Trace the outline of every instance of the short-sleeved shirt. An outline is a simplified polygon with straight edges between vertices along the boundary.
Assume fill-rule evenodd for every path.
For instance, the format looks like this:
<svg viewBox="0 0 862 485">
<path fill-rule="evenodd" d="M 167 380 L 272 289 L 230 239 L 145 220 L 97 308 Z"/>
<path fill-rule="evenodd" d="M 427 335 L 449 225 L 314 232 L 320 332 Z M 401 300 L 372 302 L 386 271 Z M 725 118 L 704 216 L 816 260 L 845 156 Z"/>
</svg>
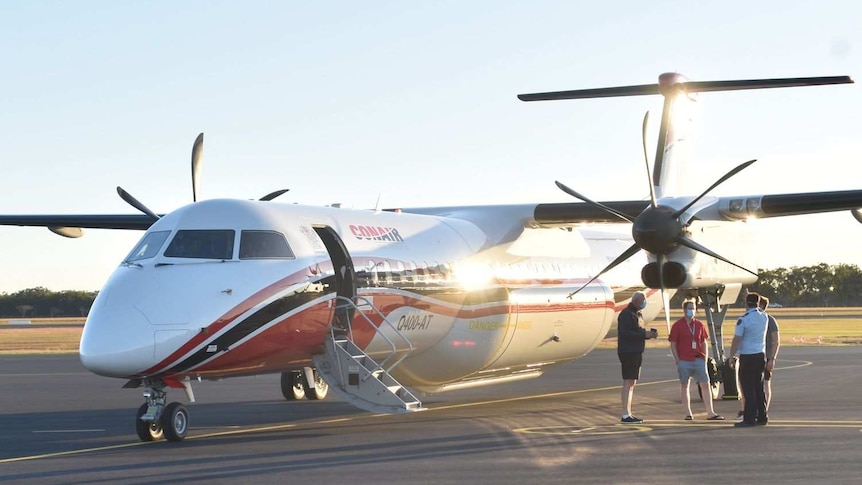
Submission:
<svg viewBox="0 0 862 485">
<path fill-rule="evenodd" d="M 775 344 L 769 336 L 771 334 L 774 332 L 779 332 L 779 328 L 776 319 L 771 315 L 767 314 L 768 321 L 767 332 L 767 339 L 766 344 L 767 356 L 771 355 L 770 351 Z"/>
<path fill-rule="evenodd" d="M 689 361 L 693 361 L 697 358 L 706 358 L 706 340 L 709 336 L 706 327 L 700 320 L 693 318 L 690 326 L 685 318 L 681 318 L 672 325 L 668 341 L 676 343 L 677 351 L 680 360 Z M 697 349 L 693 348 L 692 342 L 697 342 Z"/>
<path fill-rule="evenodd" d="M 754 308 L 750 308 L 746 312 L 737 322 L 734 334 L 736 337 L 740 337 L 739 348 L 739 354 L 744 355 L 751 355 L 761 353 L 765 353 L 765 340 L 768 323 L 767 315 L 758 309 Z"/>
</svg>

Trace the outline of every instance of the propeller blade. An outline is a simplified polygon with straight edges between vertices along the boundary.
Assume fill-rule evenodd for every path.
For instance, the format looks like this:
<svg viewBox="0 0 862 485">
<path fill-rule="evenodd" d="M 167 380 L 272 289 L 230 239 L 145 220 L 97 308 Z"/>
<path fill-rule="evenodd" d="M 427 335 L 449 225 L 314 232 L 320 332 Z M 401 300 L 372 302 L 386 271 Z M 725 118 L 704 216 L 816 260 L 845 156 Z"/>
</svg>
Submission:
<svg viewBox="0 0 862 485">
<path fill-rule="evenodd" d="M 661 254 L 657 256 L 658 271 L 661 294 L 665 316 L 667 332 L 670 336 L 671 325 L 670 318 L 670 303 L 666 291 L 663 279 L 663 266 L 666 262 L 666 256 Z"/>
<path fill-rule="evenodd" d="M 623 213 L 598 202 L 596 202 L 580 194 L 559 181 L 555 181 L 555 183 L 561 190 L 574 197 L 587 203 L 600 208 L 623 219 L 628 222 L 634 222 L 634 219 Z"/>
<path fill-rule="evenodd" d="M 647 135 L 649 115 L 649 111 L 646 111 L 642 125 L 642 142 L 644 157 L 648 179 L 651 201 L 653 208 L 657 205 L 655 193 L 650 167 L 647 145 Z"/>
<path fill-rule="evenodd" d="M 118 186 L 117 191 L 120 197 L 129 204 L 143 213 L 151 217 L 155 220 L 159 220 L 159 216 L 157 215 L 145 206 L 134 197 L 123 189 Z"/>
<path fill-rule="evenodd" d="M 635 254 L 640 251 L 640 247 L 635 243 L 624 252 L 593 277 L 585 284 L 576 290 L 569 294 L 567 298 L 571 299 L 573 295 L 578 293 L 602 275 L 609 271 Z"/>
<path fill-rule="evenodd" d="M 270 201 L 289 191 L 291 189 L 282 189 L 270 193 L 266 195 L 259 199 L 261 201 Z"/>
<path fill-rule="evenodd" d="M 715 182 L 701 194 L 690 202 L 685 206 L 674 213 L 672 218 L 677 218 L 713 189 L 737 173 L 754 163 L 757 159 L 753 159 L 743 163 L 731 170 Z"/>
<path fill-rule="evenodd" d="M 733 262 L 721 256 L 702 245 L 686 237 L 677 237 L 677 242 L 682 245 L 690 248 L 725 262 L 731 265 L 741 269 L 757 277 L 760 277 L 757 273 Z"/>
<path fill-rule="evenodd" d="M 200 192 L 198 179 L 200 174 L 203 139 L 204 139 L 204 134 L 200 133 L 197 137 L 193 145 L 191 160 L 193 202 L 197 202 L 198 193 Z"/>
</svg>

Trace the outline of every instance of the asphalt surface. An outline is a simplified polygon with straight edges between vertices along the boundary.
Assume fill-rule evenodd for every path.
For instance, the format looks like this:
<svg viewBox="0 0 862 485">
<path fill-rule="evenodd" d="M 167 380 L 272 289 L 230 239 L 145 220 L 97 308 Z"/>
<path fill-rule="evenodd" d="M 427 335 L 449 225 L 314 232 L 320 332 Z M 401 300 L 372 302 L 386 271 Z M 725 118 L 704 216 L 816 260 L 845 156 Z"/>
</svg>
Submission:
<svg viewBox="0 0 862 485">
<path fill-rule="evenodd" d="M 283 401 L 277 374 L 195 384 L 196 403 L 189 404 L 191 428 L 188 439 L 182 443 L 140 442 L 134 432 L 134 414 L 142 400 L 139 389 L 121 389 L 122 381 L 91 375 L 79 365 L 77 356 L 0 356 L 0 482 L 5 483 L 230 483 L 539 483 L 859 483 L 862 470 L 862 395 L 862 347 L 784 347 L 778 360 L 769 427 L 734 429 L 737 401 L 716 401 L 716 407 L 729 421 L 709 422 L 694 390 L 695 421 L 685 421 L 672 361 L 666 349 L 648 349 L 635 397 L 634 413 L 647 421 L 641 425 L 619 425 L 620 368 L 614 350 L 596 350 L 583 359 L 551 369 L 540 379 L 424 397 L 427 411 L 398 416 L 374 415 L 354 409 L 331 395 L 326 401 Z M 183 393 L 171 390 L 170 400 L 186 401 Z"/>
</svg>

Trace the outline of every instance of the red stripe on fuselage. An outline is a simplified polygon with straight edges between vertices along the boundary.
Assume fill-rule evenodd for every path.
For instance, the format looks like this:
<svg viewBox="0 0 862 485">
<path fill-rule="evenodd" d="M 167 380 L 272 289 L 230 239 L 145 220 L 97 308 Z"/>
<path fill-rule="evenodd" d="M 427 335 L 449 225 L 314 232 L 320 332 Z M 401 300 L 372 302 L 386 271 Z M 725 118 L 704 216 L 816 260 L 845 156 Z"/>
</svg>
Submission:
<svg viewBox="0 0 862 485">
<path fill-rule="evenodd" d="M 329 336 L 329 320 L 332 311 L 328 304 L 322 303 L 283 319 L 226 352 L 217 354 L 210 360 L 194 368 L 181 371 L 178 376 L 188 375 L 208 377 L 221 377 L 284 371 L 312 365 L 311 356 L 322 352 L 324 339 Z M 424 298 L 391 292 L 363 293 L 363 297 L 372 299 L 375 306 L 386 316 L 405 307 L 413 308 L 432 314 L 442 315 L 465 320 L 484 318 L 512 313 L 516 306 L 507 302 L 490 302 L 458 307 L 430 298 Z M 566 303 L 519 305 L 517 309 L 519 315 L 537 313 L 582 311 L 599 308 L 613 308 L 613 301 L 590 303 Z M 362 312 L 372 323 L 358 316 L 353 321 L 352 337 L 359 348 L 366 348 L 374 337 L 378 328 L 383 324 L 380 315 L 372 311 Z"/>
<path fill-rule="evenodd" d="M 165 369 L 192 350 L 209 339 L 223 328 L 231 324 L 239 317 L 257 305 L 276 294 L 285 288 L 305 281 L 312 276 L 303 270 L 285 277 L 255 293 L 245 300 L 231 309 L 212 323 L 206 327 L 202 328 L 200 332 L 178 349 L 153 367 L 143 371 L 142 376 L 153 375 Z"/>
</svg>

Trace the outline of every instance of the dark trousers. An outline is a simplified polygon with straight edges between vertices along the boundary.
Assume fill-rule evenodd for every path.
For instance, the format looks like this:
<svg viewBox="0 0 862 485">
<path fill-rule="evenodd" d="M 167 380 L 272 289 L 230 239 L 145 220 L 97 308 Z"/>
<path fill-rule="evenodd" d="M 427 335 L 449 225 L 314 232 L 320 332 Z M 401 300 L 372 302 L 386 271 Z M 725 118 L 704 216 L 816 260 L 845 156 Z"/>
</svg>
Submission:
<svg viewBox="0 0 862 485">
<path fill-rule="evenodd" d="M 765 353 L 759 353 L 757 354 L 741 354 L 739 361 L 739 380 L 745 401 L 743 422 L 754 424 L 755 422 L 762 423 L 766 423 L 768 419 L 766 411 L 766 403 L 764 391 L 764 383 Z"/>
</svg>

